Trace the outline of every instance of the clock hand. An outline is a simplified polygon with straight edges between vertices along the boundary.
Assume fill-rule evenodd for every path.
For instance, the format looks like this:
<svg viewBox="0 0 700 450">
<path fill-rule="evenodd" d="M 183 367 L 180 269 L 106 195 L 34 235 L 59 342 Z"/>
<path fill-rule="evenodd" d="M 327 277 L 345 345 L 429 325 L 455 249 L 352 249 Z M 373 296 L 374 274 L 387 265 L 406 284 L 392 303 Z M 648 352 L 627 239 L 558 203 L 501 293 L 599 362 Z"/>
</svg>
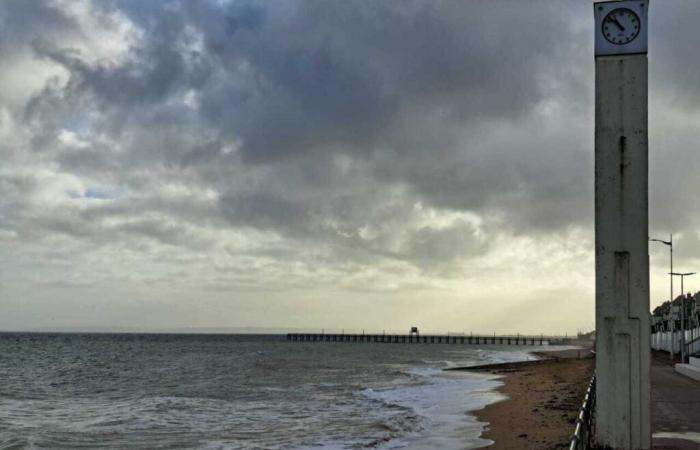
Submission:
<svg viewBox="0 0 700 450">
<path fill-rule="evenodd" d="M 612 17 L 612 15 L 608 20 L 616 24 L 618 28 L 622 31 L 626 30 L 625 29 L 616 17 Z"/>
</svg>

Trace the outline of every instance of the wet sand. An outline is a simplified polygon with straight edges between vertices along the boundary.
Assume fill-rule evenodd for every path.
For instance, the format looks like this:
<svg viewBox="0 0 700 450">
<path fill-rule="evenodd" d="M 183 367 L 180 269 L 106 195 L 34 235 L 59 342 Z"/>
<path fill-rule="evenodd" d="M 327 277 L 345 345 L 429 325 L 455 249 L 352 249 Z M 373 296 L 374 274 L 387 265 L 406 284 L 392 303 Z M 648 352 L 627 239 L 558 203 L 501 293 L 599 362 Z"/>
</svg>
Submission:
<svg viewBox="0 0 700 450">
<path fill-rule="evenodd" d="M 565 350 L 567 351 L 538 353 L 544 360 L 486 366 L 470 370 L 486 371 L 503 376 L 504 385 L 497 390 L 506 395 L 508 399 L 489 405 L 484 409 L 474 412 L 479 421 L 489 423 L 482 437 L 496 442 L 484 448 L 491 450 L 542 450 L 567 448 L 575 426 L 575 421 L 593 371 L 593 359 L 588 350 Z M 579 353 L 583 359 L 578 359 Z"/>
</svg>

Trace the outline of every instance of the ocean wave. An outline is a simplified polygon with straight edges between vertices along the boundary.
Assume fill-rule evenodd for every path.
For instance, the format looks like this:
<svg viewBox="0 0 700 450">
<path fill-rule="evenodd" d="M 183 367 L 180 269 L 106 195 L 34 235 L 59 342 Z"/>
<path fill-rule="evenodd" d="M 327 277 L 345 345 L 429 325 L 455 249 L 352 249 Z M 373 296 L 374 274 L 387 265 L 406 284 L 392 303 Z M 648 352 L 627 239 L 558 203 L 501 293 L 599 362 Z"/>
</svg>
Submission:
<svg viewBox="0 0 700 450">
<path fill-rule="evenodd" d="M 492 377 L 441 371 L 447 367 L 531 358 L 525 352 L 499 349 L 452 346 L 288 345 L 277 342 L 242 340 L 232 337 L 146 337 L 124 343 L 124 337 L 50 336 L 20 342 L 0 340 L 0 344 L 12 347 L 3 353 L 7 361 L 0 369 L 5 384 L 0 388 L 0 450 L 13 448 L 128 449 L 188 448 L 212 450 L 293 449 L 341 450 L 370 448 L 410 450 L 432 448 L 451 450 L 487 442 L 479 439 L 483 425 L 467 413 L 500 398 L 492 391 L 500 382 Z"/>
</svg>

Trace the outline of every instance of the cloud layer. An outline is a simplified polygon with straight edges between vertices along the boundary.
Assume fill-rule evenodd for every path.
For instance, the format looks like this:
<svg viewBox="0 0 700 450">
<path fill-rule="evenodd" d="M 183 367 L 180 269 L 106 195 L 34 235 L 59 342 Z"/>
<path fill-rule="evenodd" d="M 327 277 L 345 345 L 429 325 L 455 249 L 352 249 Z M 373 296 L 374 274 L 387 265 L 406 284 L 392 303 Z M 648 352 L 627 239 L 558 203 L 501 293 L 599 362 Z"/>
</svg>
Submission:
<svg viewBox="0 0 700 450">
<path fill-rule="evenodd" d="M 433 329 L 562 332 L 592 327 L 592 158 L 593 110 L 592 9 L 587 2 L 443 2 L 293 1 L 281 3 L 237 1 L 32 1 L 8 0 L 0 5 L 0 220 L 0 328 L 134 324 L 141 327 L 252 325 L 403 329 L 415 320 Z M 693 50 L 700 37 L 672 24 L 697 16 L 699 6 L 669 1 L 669 7 L 653 6 L 650 36 L 652 207 L 652 232 L 677 233 L 681 263 L 691 268 L 700 249 L 692 175 L 697 164 L 692 157 L 700 100 L 693 76 L 700 61 Z M 666 296 L 665 277 L 653 278 L 654 296 Z M 653 249 L 652 263 L 666 265 L 663 249 Z M 504 320 L 503 309 L 520 312 Z"/>
</svg>

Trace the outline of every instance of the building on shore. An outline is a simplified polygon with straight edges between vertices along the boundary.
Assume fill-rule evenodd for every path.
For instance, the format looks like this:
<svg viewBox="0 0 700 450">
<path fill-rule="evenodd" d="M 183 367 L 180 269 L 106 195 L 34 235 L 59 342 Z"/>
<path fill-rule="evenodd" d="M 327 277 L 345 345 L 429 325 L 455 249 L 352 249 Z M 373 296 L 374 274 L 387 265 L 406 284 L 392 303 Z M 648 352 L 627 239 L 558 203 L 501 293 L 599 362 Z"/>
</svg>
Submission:
<svg viewBox="0 0 700 450">
<path fill-rule="evenodd" d="M 700 326 L 700 291 L 693 295 L 689 293 L 679 296 L 672 301 L 667 301 L 658 306 L 653 310 L 651 323 L 652 333 L 658 332 L 673 331 L 682 329 L 681 319 L 685 317 L 685 329 L 695 328 Z M 685 308 L 684 315 L 682 309 Z"/>
</svg>

